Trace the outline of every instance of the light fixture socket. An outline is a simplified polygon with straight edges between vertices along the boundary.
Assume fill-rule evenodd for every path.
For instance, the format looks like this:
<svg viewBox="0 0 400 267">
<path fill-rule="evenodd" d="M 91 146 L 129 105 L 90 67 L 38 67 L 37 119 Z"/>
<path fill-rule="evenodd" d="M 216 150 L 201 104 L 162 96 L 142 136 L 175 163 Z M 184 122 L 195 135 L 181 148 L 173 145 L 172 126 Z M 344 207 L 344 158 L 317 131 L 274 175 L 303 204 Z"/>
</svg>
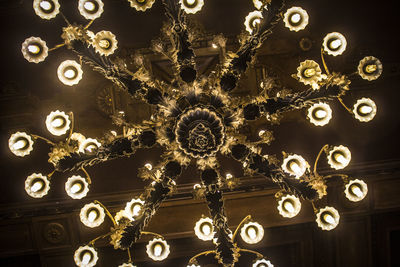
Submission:
<svg viewBox="0 0 400 267">
<path fill-rule="evenodd" d="M 324 37 L 323 44 L 323 50 L 328 54 L 333 56 L 337 56 L 342 54 L 346 50 L 347 42 L 344 36 L 340 33 L 336 32 L 333 32 L 328 34 Z"/>
<path fill-rule="evenodd" d="M 52 111 L 46 118 L 45 124 L 48 131 L 52 134 L 58 136 L 64 135 L 70 128 L 71 121 L 70 120 L 69 115 L 62 111 L 56 110 L 57 111 Z"/>
<path fill-rule="evenodd" d="M 180 0 L 179 2 L 181 6 L 181 7 L 186 13 L 190 14 L 194 14 L 200 11 L 202 8 L 204 4 L 204 0 Z"/>
<path fill-rule="evenodd" d="M 161 261 L 167 258 L 170 252 L 170 248 L 166 241 L 160 238 L 155 238 L 151 240 L 150 240 L 146 247 L 146 253 L 147 253 L 149 257 L 155 261 Z"/>
<path fill-rule="evenodd" d="M 357 100 L 353 107 L 353 114 L 356 119 L 362 122 L 368 122 L 372 120 L 375 116 L 377 111 L 377 108 L 375 102 L 369 98 L 362 98 Z"/>
<path fill-rule="evenodd" d="M 308 113 L 307 117 L 311 123 L 317 126 L 323 126 L 327 124 L 328 124 L 332 117 L 332 111 L 329 105 L 326 103 L 319 102 L 314 104 L 308 109 Z"/>
<path fill-rule="evenodd" d="M 209 241 L 213 239 L 215 233 L 214 232 L 213 220 L 211 218 L 207 217 L 204 217 L 202 218 L 196 222 L 194 229 L 196 236 L 200 239 L 204 241 Z M 203 227 L 208 227 L 206 228 L 210 230 L 209 231 L 205 231 L 205 228 Z"/>
<path fill-rule="evenodd" d="M 66 183 L 65 184 L 65 189 L 67 193 L 71 198 L 76 199 L 81 199 L 86 196 L 89 191 L 89 185 L 85 178 L 82 177 L 78 175 L 74 175 L 70 177 L 69 177 Z"/>
<path fill-rule="evenodd" d="M 36 14 L 37 15 L 43 19 L 45 19 L 49 20 L 55 17 L 56 17 L 59 12 L 60 6 L 58 0 L 34 0 L 33 3 L 33 7 Z"/>
<path fill-rule="evenodd" d="M 33 148 L 34 141 L 33 141 L 31 136 L 24 132 L 16 132 L 9 137 L 8 144 L 9 148 L 12 153 L 17 156 L 22 157 L 29 155 Z"/>
<path fill-rule="evenodd" d="M 299 198 L 294 195 L 291 195 L 287 194 L 285 195 L 284 195 L 279 199 L 277 208 L 279 212 L 280 215 L 287 218 L 292 218 L 294 217 L 300 212 L 301 208 L 301 203 Z"/>
<path fill-rule="evenodd" d="M 289 28 L 290 31 L 295 31 L 297 32 L 304 29 L 308 25 L 309 19 L 308 13 L 303 9 L 300 7 L 291 7 L 285 12 L 283 20 L 285 25 L 285 27 Z"/>
<path fill-rule="evenodd" d="M 262 19 L 263 19 L 262 12 L 257 10 L 251 12 L 246 16 L 244 24 L 245 26 L 246 31 L 248 31 L 251 35 L 255 29 L 256 29 L 258 24 L 260 24 Z"/>
<path fill-rule="evenodd" d="M 29 37 L 23 42 L 21 47 L 21 51 L 25 59 L 30 62 L 37 63 L 44 61 L 48 55 L 48 48 L 45 41 L 44 41 L 39 37 Z"/>
<path fill-rule="evenodd" d="M 335 208 L 326 206 L 325 208 L 320 209 L 316 215 L 316 221 L 319 227 L 323 230 L 329 231 L 330 230 L 334 229 L 339 224 L 340 216 L 338 212 Z"/>
<path fill-rule="evenodd" d="M 281 166 L 284 171 L 289 174 L 296 177 L 297 178 L 299 178 L 304 175 L 304 174 L 309 167 L 309 165 L 305 159 L 301 156 L 296 154 L 291 154 L 284 158 L 283 162 Z"/>
<path fill-rule="evenodd" d="M 64 60 L 59 66 L 57 70 L 57 75 L 59 79 L 62 83 L 66 85 L 71 86 L 78 84 L 79 82 L 82 78 L 83 72 L 80 64 L 74 60 Z"/>
<path fill-rule="evenodd" d="M 98 260 L 98 254 L 96 250 L 91 246 L 85 245 L 87 246 L 81 246 L 75 251 L 74 256 L 74 260 L 76 265 L 78 266 L 87 267 L 91 267 L 95 266 Z"/>
<path fill-rule="evenodd" d="M 256 222 L 248 222 L 242 226 L 240 233 L 241 238 L 247 243 L 250 244 L 255 244 L 261 241 L 264 235 L 264 230 L 262 226 L 258 223 Z"/>
<path fill-rule="evenodd" d="M 89 20 L 93 20 L 100 17 L 104 10 L 103 8 L 104 6 L 103 2 L 100 0 L 79 0 L 78 5 L 78 9 L 81 15 L 87 19 Z"/>
<path fill-rule="evenodd" d="M 356 202 L 360 201 L 365 198 L 368 192 L 368 188 L 366 183 L 362 180 L 357 179 L 353 179 L 348 182 L 345 186 L 345 190 L 344 190 L 346 198 L 347 198 L 351 201 Z"/>
<path fill-rule="evenodd" d="M 383 71 L 383 66 L 380 60 L 372 56 L 367 56 L 360 60 L 358 67 L 358 73 L 362 79 L 369 80 L 367 81 L 372 81 L 378 79 L 381 75 Z"/>
<path fill-rule="evenodd" d="M 80 214 L 80 219 L 83 224 L 88 227 L 93 228 L 98 226 L 102 224 L 104 220 L 105 216 L 105 212 L 103 208 L 98 204 L 92 203 L 88 203 L 90 204 L 87 204 L 81 209 Z M 94 214 L 94 212 L 96 217 L 92 218 L 93 219 L 90 218 L 91 214 Z"/>
<path fill-rule="evenodd" d="M 27 177 L 25 181 L 25 190 L 29 196 L 33 197 L 34 198 L 41 198 L 47 194 L 50 188 L 50 182 L 48 178 L 40 173 L 34 173 Z"/>
<path fill-rule="evenodd" d="M 332 168 L 337 170 L 345 168 L 350 162 L 351 158 L 351 154 L 350 150 L 346 147 L 342 145 L 338 146 L 336 146 L 329 150 L 328 155 L 327 154 L 328 163 L 331 167 Z"/>
</svg>

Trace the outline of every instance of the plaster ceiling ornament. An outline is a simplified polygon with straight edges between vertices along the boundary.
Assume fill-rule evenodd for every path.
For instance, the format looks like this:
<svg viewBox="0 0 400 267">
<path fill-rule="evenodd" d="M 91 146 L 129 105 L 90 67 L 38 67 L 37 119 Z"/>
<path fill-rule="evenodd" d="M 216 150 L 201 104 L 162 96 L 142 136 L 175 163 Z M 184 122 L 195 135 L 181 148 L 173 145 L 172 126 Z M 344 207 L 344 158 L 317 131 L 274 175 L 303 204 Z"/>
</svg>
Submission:
<svg viewBox="0 0 400 267">
<path fill-rule="evenodd" d="M 274 266 L 258 252 L 240 248 L 236 239 L 239 234 L 246 243 L 255 244 L 263 238 L 264 228 L 259 224 L 251 221 L 251 215 L 244 218 L 235 231 L 230 230 L 225 210 L 223 194 L 224 190 L 238 190 L 241 178 L 227 170 L 221 170 L 220 159 L 224 157 L 237 161 L 245 173 L 265 177 L 281 188 L 277 195 L 279 214 L 290 219 L 299 213 L 301 206 L 300 199 L 316 203 L 327 194 L 327 181 L 332 175 L 319 175 L 316 165 L 324 152 L 329 165 L 336 170 L 344 169 L 350 162 L 351 152 L 344 146 L 323 146 L 316 158 L 313 168 L 299 155 L 288 155 L 282 160 L 262 152 L 274 138 L 267 124 L 252 137 L 246 134 L 247 125 L 260 118 L 270 124 L 277 123 L 287 112 L 303 109 L 308 110 L 308 118 L 314 125 L 323 126 L 330 120 L 332 111 L 327 103 L 337 100 L 360 121 L 370 121 L 376 114 L 376 105 L 364 98 L 357 102 L 353 111 L 344 104 L 344 97 L 352 92 L 350 87 L 352 75 L 329 71 L 324 55 L 342 55 L 347 43 L 343 35 L 335 32 L 327 35 L 321 45 L 322 69 L 316 61 L 308 59 L 301 63 L 293 77 L 302 83 L 302 88 L 291 94 L 277 81 L 277 94 L 269 96 L 264 92 L 253 98 L 233 94 L 249 68 L 253 67 L 257 57 L 257 52 L 282 18 L 286 6 L 282 0 L 253 0 L 256 9 L 244 19 L 247 33 L 242 36 L 238 50 L 234 52 L 226 51 L 227 38 L 219 35 L 211 39 L 220 52 L 221 63 L 210 73 L 200 71 L 193 44 L 198 38 L 189 25 L 186 13 L 197 13 L 205 3 L 201 0 L 161 0 L 168 20 L 160 38 L 153 41 L 152 49 L 172 62 L 173 81 L 162 81 L 154 76 L 144 63 L 147 55 L 128 55 L 134 58 L 130 65 L 117 56 L 109 57 L 117 47 L 115 36 L 108 31 L 101 31 L 95 35 L 89 29 L 93 21 L 85 25 L 70 24 L 62 29 L 61 43 L 48 51 L 64 47 L 77 55 L 79 61 L 67 60 L 60 64 L 57 74 L 61 82 L 72 87 L 82 79 L 81 63 L 86 65 L 103 76 L 126 94 L 151 106 L 151 116 L 141 123 L 129 123 L 123 111 L 111 109 L 111 117 L 118 128 L 101 139 L 89 138 L 74 132 L 73 114 L 57 111 L 45 120 L 50 133 L 66 136 L 54 142 L 44 137 L 18 132 L 10 136 L 9 149 L 17 156 L 27 156 L 32 150 L 33 140 L 43 140 L 50 146 L 49 161 L 55 168 L 50 175 L 32 174 L 25 184 L 27 193 L 33 197 L 46 196 L 50 186 L 49 179 L 56 172 L 83 171 L 87 177 L 71 176 L 65 185 L 67 193 L 76 199 L 86 196 L 91 179 L 85 168 L 118 158 L 135 156 L 136 151 L 159 147 L 163 150 L 159 162 L 146 164 L 139 169 L 138 177 L 149 181 L 142 194 L 130 201 L 114 216 L 98 201 L 85 205 L 80 212 L 81 223 L 89 227 L 99 226 L 107 217 L 112 223 L 109 232 L 89 242 L 75 252 L 75 263 L 80 266 L 95 266 L 98 257 L 94 247 L 97 240 L 106 236 L 113 248 L 127 251 L 129 259 L 122 266 L 133 266 L 129 250 L 146 234 L 153 237 L 146 247 L 147 255 L 155 261 L 165 260 L 170 253 L 170 247 L 162 235 L 145 230 L 164 200 L 175 194 L 178 184 L 177 179 L 188 166 L 194 164 L 200 174 L 199 182 L 194 187 L 194 197 L 205 199 L 210 215 L 196 223 L 195 233 L 200 239 L 213 241 L 214 249 L 194 256 L 188 261 L 188 266 L 198 266 L 197 260 L 206 254 L 212 254 L 216 262 L 225 267 L 234 267 L 243 251 L 258 256 L 247 266 Z M 27 38 L 21 52 L 29 62 L 43 61 L 47 53 L 46 43 L 40 39 Z M 325 230 L 334 229 L 339 222 L 339 213 L 333 207 L 314 208 L 318 226 Z M 359 63 L 358 72 L 363 79 L 374 80 L 382 74 L 382 65 L 377 58 L 367 57 Z M 344 174 L 335 174 L 344 180 L 346 196 L 352 201 L 364 198 L 367 193 L 366 184 L 354 179 L 349 182 Z M 289 23 L 289 30 L 299 30 L 307 26 L 308 12 L 299 8 L 291 8 L 284 17 Z M 100 12 L 104 8 L 99 0 L 79 1 L 79 10 Z M 144 11 L 152 7 L 154 0 L 129 0 L 132 7 L 139 11 Z M 28 53 L 39 53 L 37 59 Z M 262 81 L 274 80 L 268 76 Z"/>
</svg>

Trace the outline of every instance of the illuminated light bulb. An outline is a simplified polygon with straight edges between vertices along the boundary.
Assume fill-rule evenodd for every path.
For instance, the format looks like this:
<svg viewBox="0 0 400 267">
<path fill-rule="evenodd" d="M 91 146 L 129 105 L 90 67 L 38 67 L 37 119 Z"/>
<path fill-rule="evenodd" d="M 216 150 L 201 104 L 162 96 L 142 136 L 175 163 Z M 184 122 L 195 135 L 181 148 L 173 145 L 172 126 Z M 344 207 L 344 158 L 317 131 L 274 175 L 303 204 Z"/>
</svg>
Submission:
<svg viewBox="0 0 400 267">
<path fill-rule="evenodd" d="M 315 117 L 319 119 L 322 119 L 326 117 L 327 116 L 327 112 L 325 110 L 321 109 L 317 110 L 315 113 Z"/>
<path fill-rule="evenodd" d="M 41 1 L 40 4 L 39 4 L 42 9 L 48 11 L 50 10 L 52 6 L 50 2 L 46 1 Z"/>
<path fill-rule="evenodd" d="M 294 24 L 295 24 L 299 23 L 301 19 L 301 15 L 299 13 L 295 13 L 290 17 L 290 21 Z"/>
<path fill-rule="evenodd" d="M 212 49 L 213 47 L 215 49 L 219 47 L 214 43 L 212 43 L 211 47 L 212 45 Z"/>
<path fill-rule="evenodd" d="M 97 216 L 98 216 L 96 211 L 94 210 L 93 210 L 89 212 L 88 217 L 89 222 L 94 222 L 96 220 Z"/>
<path fill-rule="evenodd" d="M 84 4 L 84 8 L 89 11 L 94 11 L 96 7 L 94 3 L 90 1 L 86 1 Z"/>
<path fill-rule="evenodd" d="M 258 24 L 262 23 L 260 22 L 262 21 L 258 18 L 256 19 L 254 19 L 252 23 L 253 28 L 255 28 L 257 25 Z"/>
<path fill-rule="evenodd" d="M 334 40 L 329 43 L 329 47 L 334 50 L 338 49 L 342 44 L 342 41 L 340 39 L 336 39 Z"/>
<path fill-rule="evenodd" d="M 82 185 L 79 183 L 75 183 L 71 188 L 71 192 L 74 194 L 78 192 L 82 189 Z"/>
<path fill-rule="evenodd" d="M 203 234 L 207 236 L 210 235 L 212 230 L 209 224 L 208 223 L 204 223 L 206 224 L 203 224 L 202 229 Z"/>
<path fill-rule="evenodd" d="M 326 223 L 333 224 L 331 225 L 335 224 L 335 220 L 331 214 L 328 213 L 323 216 L 323 219 Z"/>
<path fill-rule="evenodd" d="M 299 174 L 302 172 L 302 171 L 299 165 L 296 161 L 292 160 L 294 161 L 292 161 L 289 163 L 289 167 L 294 173 Z"/>
<path fill-rule="evenodd" d="M 140 204 L 137 204 L 133 206 L 132 210 L 133 216 L 138 216 L 140 212 L 142 207 L 141 206 Z"/>
<path fill-rule="evenodd" d="M 64 120 L 60 118 L 58 118 L 54 119 L 51 123 L 52 127 L 53 127 L 57 128 L 62 126 L 64 124 Z"/>
<path fill-rule="evenodd" d="M 99 41 L 99 46 L 102 48 L 106 49 L 110 47 L 110 41 L 106 40 L 107 39 L 103 39 Z"/>
<path fill-rule="evenodd" d="M 365 67 L 365 71 L 370 74 L 371 73 L 375 72 L 377 69 L 377 65 L 375 64 L 371 64 L 369 65 L 368 65 Z"/>
<path fill-rule="evenodd" d="M 12 146 L 14 150 L 18 150 L 23 148 L 27 145 L 27 141 L 25 140 L 19 140 L 12 145 Z"/>
<path fill-rule="evenodd" d="M 85 149 L 90 152 L 92 152 L 96 150 L 97 148 L 97 146 L 92 144 L 91 144 L 89 145 L 85 148 Z"/>
<path fill-rule="evenodd" d="M 336 152 L 338 153 L 334 153 L 334 155 L 333 155 L 335 160 L 340 163 L 342 164 L 346 164 L 347 162 L 347 161 L 343 154 Z"/>
<path fill-rule="evenodd" d="M 371 106 L 367 105 L 362 105 L 364 106 L 361 106 L 359 110 L 361 114 L 368 114 L 372 112 L 373 108 Z"/>
<path fill-rule="evenodd" d="M 257 236 L 257 232 L 255 228 L 253 227 L 249 227 L 247 231 L 248 236 L 252 239 L 255 239 Z"/>
<path fill-rule="evenodd" d="M 233 175 L 229 173 L 226 174 L 226 179 L 230 179 L 233 178 Z"/>
<path fill-rule="evenodd" d="M 117 132 L 113 130 L 110 131 L 110 132 L 113 136 L 117 136 Z"/>
<path fill-rule="evenodd" d="M 43 188 L 43 182 L 40 181 L 36 181 L 31 187 L 31 191 L 33 192 L 37 192 Z"/>
<path fill-rule="evenodd" d="M 264 130 L 260 130 L 258 133 L 258 134 L 260 137 L 265 134 L 266 131 Z"/>
<path fill-rule="evenodd" d="M 83 255 L 82 260 L 82 264 L 85 265 L 89 263 L 92 257 L 90 252 L 85 252 Z"/>
<path fill-rule="evenodd" d="M 290 213 L 296 212 L 295 211 L 295 209 L 291 201 L 285 201 L 283 205 L 285 210 L 289 212 Z"/>
<path fill-rule="evenodd" d="M 192 5 L 197 1 L 195 0 L 186 0 L 186 2 L 188 5 Z"/>
<path fill-rule="evenodd" d="M 64 73 L 64 76 L 69 79 L 72 79 L 76 74 L 75 70 L 71 69 L 67 69 Z"/>
<path fill-rule="evenodd" d="M 27 48 L 30 53 L 34 54 L 38 54 L 40 51 L 40 47 L 37 45 L 28 45 L 28 46 Z"/>
<path fill-rule="evenodd" d="M 313 77 L 316 73 L 315 69 L 313 68 L 309 68 L 304 71 L 304 76 L 308 78 Z"/>
<path fill-rule="evenodd" d="M 163 246 L 160 244 L 158 243 L 154 246 L 153 251 L 155 252 L 153 252 L 156 257 L 158 257 L 162 254 L 163 250 Z"/>
<path fill-rule="evenodd" d="M 153 166 L 152 168 L 152 164 L 148 163 L 146 163 L 145 166 L 148 170 L 152 170 Z"/>
<path fill-rule="evenodd" d="M 362 198 L 364 195 L 364 194 L 359 186 L 355 184 L 352 184 L 350 188 L 352 193 L 358 197 L 358 198 Z"/>
<path fill-rule="evenodd" d="M 201 185 L 200 184 L 196 184 L 193 186 L 193 190 L 194 188 L 195 190 L 201 188 Z"/>
</svg>

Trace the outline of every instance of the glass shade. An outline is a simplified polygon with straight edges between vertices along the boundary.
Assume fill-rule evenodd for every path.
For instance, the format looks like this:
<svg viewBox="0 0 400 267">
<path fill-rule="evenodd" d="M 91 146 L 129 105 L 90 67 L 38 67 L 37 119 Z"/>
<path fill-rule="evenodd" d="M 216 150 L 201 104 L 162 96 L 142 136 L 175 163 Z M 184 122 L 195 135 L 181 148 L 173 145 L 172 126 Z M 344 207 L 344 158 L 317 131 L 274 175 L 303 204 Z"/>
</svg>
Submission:
<svg viewBox="0 0 400 267">
<path fill-rule="evenodd" d="M 274 267 L 274 266 L 269 260 L 263 259 L 258 259 L 260 260 L 256 260 L 253 264 L 252 267 Z"/>
<path fill-rule="evenodd" d="M 262 226 L 256 222 L 250 222 L 243 225 L 240 232 L 241 237 L 246 243 L 251 244 L 255 244 L 259 242 L 263 238 L 264 234 L 264 230 Z"/>
<path fill-rule="evenodd" d="M 323 48 L 326 53 L 333 56 L 337 56 L 340 55 L 346 50 L 347 42 L 344 36 L 340 33 L 336 32 L 333 32 L 326 35 L 323 41 Z"/>
<path fill-rule="evenodd" d="M 83 72 L 80 64 L 73 60 L 64 60 L 59 66 L 57 70 L 57 75 L 59 79 L 62 83 L 66 85 L 71 86 L 78 84 L 79 82 L 82 78 Z"/>
<path fill-rule="evenodd" d="M 194 14 L 201 10 L 204 4 L 204 0 L 180 0 L 179 2 L 181 6 L 181 7 L 186 13 L 190 14 Z"/>
<path fill-rule="evenodd" d="M 119 267 L 137 267 L 131 263 L 124 263 L 118 266 Z"/>
<path fill-rule="evenodd" d="M 319 227 L 323 230 L 324 230 L 328 231 L 334 229 L 339 223 L 340 216 L 338 212 L 335 208 L 326 206 L 328 207 L 320 209 L 316 216 L 316 221 Z"/>
<path fill-rule="evenodd" d="M 46 118 L 45 124 L 48 131 L 52 134 L 58 136 L 60 136 L 66 133 L 70 128 L 71 121 L 70 121 L 69 117 L 66 113 L 62 111 L 56 110 L 57 111 L 52 111 Z"/>
<path fill-rule="evenodd" d="M 106 56 L 113 54 L 118 47 L 118 41 L 117 41 L 115 36 L 112 32 L 108 31 L 99 31 L 94 37 L 92 43 L 95 49 L 95 51 L 101 55 Z"/>
<path fill-rule="evenodd" d="M 104 10 L 103 8 L 104 6 L 103 2 L 100 0 L 79 0 L 78 5 L 78 9 L 81 15 L 87 19 L 89 20 L 93 20 L 100 17 Z"/>
<path fill-rule="evenodd" d="M 48 55 L 48 48 L 45 41 L 44 41 L 39 37 L 29 37 L 23 42 L 21 47 L 21 51 L 25 59 L 30 62 L 34 63 L 38 63 L 44 61 Z"/>
<path fill-rule="evenodd" d="M 357 120 L 361 121 L 362 122 L 368 122 L 372 120 L 375 116 L 377 111 L 377 109 L 376 105 L 374 101 L 368 98 L 362 98 L 357 100 L 353 107 L 353 114 Z"/>
<path fill-rule="evenodd" d="M 356 202 L 360 201 L 365 198 L 368 192 L 368 188 L 366 183 L 362 180 L 356 179 L 352 180 L 350 180 L 345 186 L 345 191 L 346 198 L 347 198 L 351 201 Z"/>
<path fill-rule="evenodd" d="M 55 17 L 56 17 L 59 12 L 60 6 L 58 0 L 34 0 L 33 3 L 33 7 L 36 14 L 37 15 L 43 19 L 45 19 L 49 20 Z"/>
<path fill-rule="evenodd" d="M 12 134 L 9 139 L 8 144 L 10 151 L 15 155 L 21 157 L 23 157 L 30 154 L 30 153 L 33 149 L 33 145 L 34 143 L 31 136 L 24 132 L 17 132 L 13 134 Z"/>
<path fill-rule="evenodd" d="M 90 267 L 95 266 L 98 260 L 98 255 L 96 250 L 91 246 L 85 245 L 87 246 L 81 246 L 75 251 L 74 255 L 74 259 L 75 263 L 77 266 L 86 267 Z"/>
<path fill-rule="evenodd" d="M 209 241 L 213 239 L 214 235 L 214 231 L 213 222 L 211 218 L 208 217 L 204 217 L 202 218 L 196 222 L 194 229 L 196 236 L 200 239 L 204 241 Z"/>
<path fill-rule="evenodd" d="M 313 89 L 318 89 L 319 87 L 318 82 L 322 80 L 323 80 L 324 76 L 322 72 L 318 63 L 312 60 L 306 60 L 302 62 L 301 61 L 300 65 L 297 69 L 297 76 L 300 82 L 301 82 L 306 85 L 311 85 Z"/>
<path fill-rule="evenodd" d="M 170 252 L 170 248 L 166 241 L 160 238 L 155 238 L 150 241 L 149 242 L 146 247 L 146 253 L 147 253 L 149 257 L 155 261 L 161 261 L 167 258 Z"/>
<path fill-rule="evenodd" d="M 99 147 L 101 147 L 101 143 L 95 139 L 91 138 L 88 138 L 84 140 L 79 147 L 78 151 L 82 153 L 95 153 L 97 152 Z"/>
<path fill-rule="evenodd" d="M 285 12 L 283 20 L 285 24 L 285 27 L 289 28 L 290 31 L 296 31 L 296 32 L 304 29 L 308 25 L 309 17 L 306 11 L 300 7 L 291 7 Z"/>
<path fill-rule="evenodd" d="M 282 166 L 281 166 L 284 171 L 289 174 L 296 177 L 297 178 L 301 177 L 309 166 L 308 164 L 302 156 L 295 154 L 291 155 L 289 155 L 285 158 L 284 158 Z"/>
<path fill-rule="evenodd" d="M 381 75 L 383 71 L 383 66 L 379 59 L 376 58 L 371 56 L 367 56 L 360 60 L 358 67 L 358 73 L 361 77 L 363 79 L 370 81 L 378 79 Z"/>
<path fill-rule="evenodd" d="M 65 189 L 67 193 L 71 198 L 76 199 L 81 199 L 86 196 L 89 191 L 89 185 L 85 178 L 84 178 L 80 176 L 72 175 L 74 176 L 69 177 L 66 183 L 65 184 Z"/>
<path fill-rule="evenodd" d="M 327 124 L 328 124 L 332 117 L 332 111 L 329 105 L 326 103 L 319 102 L 319 103 L 314 104 L 308 109 L 308 113 L 307 117 L 310 121 L 313 124 L 317 126 L 323 126 Z"/>
<path fill-rule="evenodd" d="M 299 199 L 299 198 L 294 195 L 283 195 L 278 202 L 278 207 L 279 214 L 283 216 L 283 217 L 290 218 L 294 217 L 300 212 L 301 208 L 301 203 Z"/>
<path fill-rule="evenodd" d="M 135 218 L 139 216 L 141 213 L 145 202 L 139 198 L 134 198 L 126 204 L 125 209 L 126 214 L 131 218 Z"/>
<path fill-rule="evenodd" d="M 104 220 L 105 216 L 105 213 L 103 208 L 98 204 L 92 203 L 88 203 L 90 204 L 87 204 L 81 209 L 80 214 L 80 219 L 83 224 L 88 227 L 93 228 L 98 226 L 102 224 Z"/>
<path fill-rule="evenodd" d="M 259 23 L 260 25 L 262 18 L 263 20 L 262 12 L 260 11 L 252 11 L 246 16 L 244 24 L 245 26 L 246 31 L 248 31 L 251 35 L 256 28 Z"/>
<path fill-rule="evenodd" d="M 40 173 L 34 173 L 27 177 L 25 181 L 25 190 L 29 196 L 33 197 L 34 198 L 41 198 L 47 194 L 50 188 L 50 182 L 47 177 L 48 176 L 45 176 Z"/>
<path fill-rule="evenodd" d="M 331 149 L 328 154 L 327 159 L 328 157 L 328 163 L 331 167 L 332 168 L 337 170 L 345 168 L 349 163 L 351 159 L 351 153 L 349 149 L 347 147 L 340 145 L 341 146 L 336 146 Z"/>
<path fill-rule="evenodd" d="M 138 11 L 144 11 L 150 8 L 151 8 L 155 1 L 156 0 L 127 0 L 130 2 L 130 6 L 134 8 Z"/>
</svg>

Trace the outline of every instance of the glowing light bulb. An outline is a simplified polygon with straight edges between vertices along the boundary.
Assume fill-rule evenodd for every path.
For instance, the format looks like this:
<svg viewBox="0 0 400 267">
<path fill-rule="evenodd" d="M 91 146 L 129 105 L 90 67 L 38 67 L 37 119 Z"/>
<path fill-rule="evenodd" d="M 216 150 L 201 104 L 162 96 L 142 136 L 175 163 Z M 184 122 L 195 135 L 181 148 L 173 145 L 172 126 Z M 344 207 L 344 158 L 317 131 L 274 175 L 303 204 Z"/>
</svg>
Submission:
<svg viewBox="0 0 400 267">
<path fill-rule="evenodd" d="M 295 13 L 290 17 L 290 21 L 294 24 L 298 23 L 298 21 L 299 23 L 301 19 L 301 15 L 299 13 Z"/>
<path fill-rule="evenodd" d="M 331 41 L 329 45 L 331 49 L 335 49 L 334 50 L 339 48 L 342 44 L 342 41 L 340 39 L 336 39 L 332 41 Z"/>
<path fill-rule="evenodd" d="M 291 169 L 294 173 L 299 174 L 302 172 L 300 167 L 298 163 L 296 161 L 292 160 L 289 164 L 290 171 Z"/>
<path fill-rule="evenodd" d="M 69 79 L 72 79 L 76 74 L 75 70 L 71 69 L 67 69 L 64 73 L 64 76 Z"/>
<path fill-rule="evenodd" d="M 148 163 L 146 163 L 145 166 L 148 170 L 152 170 L 152 164 Z"/>
<path fill-rule="evenodd" d="M 197 1 L 195 0 L 186 0 L 186 2 L 188 5 L 192 5 Z"/>
<path fill-rule="evenodd" d="M 285 210 L 286 210 L 290 213 L 292 213 L 296 210 L 295 209 L 291 201 L 285 201 L 283 205 Z"/>
<path fill-rule="evenodd" d="M 12 145 L 13 149 L 15 150 L 19 150 L 25 147 L 27 144 L 26 140 L 22 140 L 24 139 L 20 140 L 19 140 Z"/>
<path fill-rule="evenodd" d="M 94 222 L 96 220 L 97 216 L 98 216 L 96 211 L 95 210 L 91 210 L 93 211 L 90 211 L 88 215 L 88 219 L 90 222 Z"/>
<path fill-rule="evenodd" d="M 28 46 L 27 48 L 30 53 L 34 54 L 38 54 L 40 51 L 40 47 L 37 45 L 28 45 Z"/>
<path fill-rule="evenodd" d="M 92 257 L 90 252 L 85 252 L 83 255 L 82 260 L 82 264 L 85 265 L 89 263 Z"/>
<path fill-rule="evenodd" d="M 309 68 L 304 71 L 304 76 L 308 78 L 313 77 L 316 73 L 315 69 L 313 68 Z"/>
<path fill-rule="evenodd" d="M 365 68 L 365 71 L 368 73 L 372 73 L 376 71 L 377 69 L 377 65 L 375 64 L 369 64 L 371 65 L 367 65 Z"/>
<path fill-rule="evenodd" d="M 99 41 L 99 46 L 105 49 L 109 48 L 111 44 L 109 43 L 111 42 L 105 39 L 103 39 Z"/>
<path fill-rule="evenodd" d="M 97 146 L 93 144 L 90 144 L 84 149 L 90 152 L 92 152 L 96 150 Z"/>
<path fill-rule="evenodd" d="M 317 110 L 315 113 L 315 117 L 319 119 L 322 119 L 326 117 L 327 116 L 327 112 L 325 110 L 321 109 Z"/>
<path fill-rule="evenodd" d="M 203 234 L 207 236 L 211 234 L 211 228 L 209 224 L 208 223 L 204 223 L 206 224 L 203 224 L 202 229 Z"/>
<path fill-rule="evenodd" d="M 31 187 L 31 191 L 33 192 L 37 192 L 42 189 L 43 185 L 43 182 L 39 181 L 36 181 Z"/>
<path fill-rule="evenodd" d="M 74 194 L 78 192 L 82 189 L 82 185 L 79 183 L 75 183 L 71 188 L 71 192 Z"/>
<path fill-rule="evenodd" d="M 163 248 L 163 246 L 161 244 L 157 243 L 154 247 L 153 252 L 154 250 L 154 254 L 157 258 L 158 257 L 162 254 Z"/>
<path fill-rule="evenodd" d="M 266 131 L 264 130 L 260 130 L 258 133 L 258 134 L 260 137 L 265 134 Z"/>
<path fill-rule="evenodd" d="M 346 164 L 347 162 L 347 161 L 343 154 L 337 152 L 333 154 L 335 160 L 338 162 L 342 164 Z"/>
<path fill-rule="evenodd" d="M 253 28 L 255 28 L 257 25 L 258 24 L 262 23 L 260 22 L 262 21 L 258 18 L 256 19 L 254 19 L 252 23 Z"/>
<path fill-rule="evenodd" d="M 94 3 L 90 1 L 86 1 L 84 4 L 84 8 L 89 11 L 94 11 L 95 9 L 95 5 Z"/>
<path fill-rule="evenodd" d="M 51 123 L 52 127 L 53 127 L 57 128 L 62 126 L 64 124 L 64 120 L 60 118 L 58 118 L 54 119 Z"/>
<path fill-rule="evenodd" d="M 51 8 L 52 7 L 50 2 L 46 1 L 41 1 L 39 5 L 40 5 L 40 7 L 44 10 L 49 11 Z"/>
<path fill-rule="evenodd" d="M 372 112 L 373 108 L 371 106 L 367 105 L 363 105 L 359 108 L 361 109 L 359 110 L 361 114 L 368 114 Z"/>
<path fill-rule="evenodd" d="M 133 216 L 138 216 L 140 212 L 142 207 L 141 206 L 140 204 L 137 204 L 133 206 L 132 210 Z"/>
<path fill-rule="evenodd" d="M 117 136 L 117 132 L 113 130 L 110 131 L 110 132 L 113 136 Z"/>
<path fill-rule="evenodd" d="M 211 47 L 212 45 L 212 49 L 213 47 L 215 49 L 219 47 L 214 43 L 212 43 Z"/>
<path fill-rule="evenodd" d="M 229 173 L 226 174 L 226 179 L 230 179 L 233 178 L 233 175 Z"/>
<path fill-rule="evenodd" d="M 196 184 L 193 186 L 193 190 L 194 188 L 195 190 L 201 188 L 201 185 L 200 184 Z"/>
<path fill-rule="evenodd" d="M 324 215 L 323 218 L 324 221 L 329 224 L 335 224 L 335 220 L 331 214 L 328 213 Z"/>
<path fill-rule="evenodd" d="M 248 235 L 250 239 L 256 239 L 257 235 L 257 232 L 255 228 L 253 227 L 249 227 L 247 231 L 247 235 Z"/>
<path fill-rule="evenodd" d="M 355 195 L 360 198 L 364 196 L 364 194 L 359 186 L 355 184 L 352 184 L 350 188 L 352 193 Z"/>
</svg>

